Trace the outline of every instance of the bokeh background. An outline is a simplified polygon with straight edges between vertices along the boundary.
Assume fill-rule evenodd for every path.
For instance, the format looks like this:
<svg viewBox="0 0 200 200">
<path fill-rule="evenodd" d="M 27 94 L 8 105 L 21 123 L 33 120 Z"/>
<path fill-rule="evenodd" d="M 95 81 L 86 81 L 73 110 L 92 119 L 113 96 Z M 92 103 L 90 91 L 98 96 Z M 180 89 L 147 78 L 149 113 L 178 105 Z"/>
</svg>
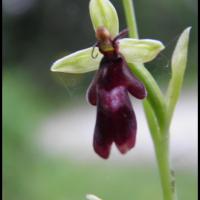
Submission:
<svg viewBox="0 0 200 200">
<path fill-rule="evenodd" d="M 87 193 L 93 193 L 106 200 L 124 199 L 129 200 L 134 199 L 143 200 L 148 199 L 161 200 L 161 189 L 152 144 L 140 102 L 132 98 L 138 120 L 138 127 L 137 146 L 125 156 L 121 156 L 113 146 L 111 158 L 107 161 L 101 160 L 92 150 L 92 138 L 95 119 L 95 108 L 87 104 L 85 97 L 85 93 L 94 73 L 90 73 L 79 75 L 65 75 L 58 73 L 51 73 L 49 69 L 52 63 L 57 59 L 72 52 L 90 46 L 95 43 L 95 39 L 88 11 L 88 1 L 78 0 L 3 0 L 3 200 L 84 200 Z M 173 166 L 176 172 L 178 193 L 180 200 L 197 200 L 197 194 L 197 47 L 197 0 L 170 0 L 166 1 L 148 0 L 134 0 L 140 36 L 141 37 L 161 40 L 167 48 L 155 60 L 146 65 L 165 92 L 170 75 L 170 61 L 173 49 L 180 34 L 186 27 L 192 26 L 189 49 L 187 69 L 182 94 L 175 113 L 171 130 L 172 137 L 171 148 Z M 121 1 L 111 0 L 118 12 L 121 30 L 126 27 Z"/>
</svg>

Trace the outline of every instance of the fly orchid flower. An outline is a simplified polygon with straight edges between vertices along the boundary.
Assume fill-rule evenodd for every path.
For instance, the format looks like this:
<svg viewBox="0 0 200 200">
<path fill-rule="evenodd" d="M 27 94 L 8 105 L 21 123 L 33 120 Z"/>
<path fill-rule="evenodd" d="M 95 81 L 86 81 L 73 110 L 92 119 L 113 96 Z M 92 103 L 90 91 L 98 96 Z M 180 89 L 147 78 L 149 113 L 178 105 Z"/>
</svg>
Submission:
<svg viewBox="0 0 200 200">
<path fill-rule="evenodd" d="M 58 60 L 52 65 L 51 70 L 55 72 L 76 73 L 83 73 L 95 70 L 97 70 L 96 74 L 87 92 L 87 98 L 90 104 L 97 106 L 97 111 L 96 124 L 94 133 L 93 146 L 96 153 L 105 159 L 109 157 L 111 146 L 114 142 L 122 155 L 135 146 L 136 134 L 137 127 L 136 118 L 129 98 L 128 93 L 139 99 L 145 98 L 147 94 L 145 87 L 132 73 L 129 68 L 127 63 L 133 63 L 135 64 L 148 62 L 155 58 L 160 51 L 164 49 L 163 45 L 160 41 L 147 39 L 138 39 L 122 38 L 127 34 L 127 30 L 118 33 L 119 27 L 117 12 L 109 0 L 91 0 L 89 7 L 92 23 L 96 33 L 97 41 L 93 47 L 81 50 L 62 58 Z"/>
</svg>

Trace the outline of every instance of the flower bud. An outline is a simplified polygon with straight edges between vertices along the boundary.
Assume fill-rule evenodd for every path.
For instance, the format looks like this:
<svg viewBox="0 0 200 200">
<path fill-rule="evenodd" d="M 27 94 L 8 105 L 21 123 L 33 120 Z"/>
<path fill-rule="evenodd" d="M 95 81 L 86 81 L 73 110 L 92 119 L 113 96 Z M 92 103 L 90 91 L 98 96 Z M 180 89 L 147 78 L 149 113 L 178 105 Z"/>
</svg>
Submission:
<svg viewBox="0 0 200 200">
<path fill-rule="evenodd" d="M 92 194 L 87 194 L 86 197 L 87 200 L 103 200 L 98 197 Z"/>
</svg>

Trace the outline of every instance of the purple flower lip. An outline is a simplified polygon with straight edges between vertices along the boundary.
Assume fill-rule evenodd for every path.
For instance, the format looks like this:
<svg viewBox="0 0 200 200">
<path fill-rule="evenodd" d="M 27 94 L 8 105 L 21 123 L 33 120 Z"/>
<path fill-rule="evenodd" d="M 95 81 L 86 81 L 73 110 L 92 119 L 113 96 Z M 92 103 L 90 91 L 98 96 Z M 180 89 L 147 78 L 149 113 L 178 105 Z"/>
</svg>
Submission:
<svg viewBox="0 0 200 200">
<path fill-rule="evenodd" d="M 111 149 L 112 144 L 115 143 L 119 151 L 124 154 L 135 146 L 136 138 L 137 125 L 136 118 L 129 98 L 128 93 L 139 99 L 144 99 L 147 95 L 146 90 L 143 84 L 133 75 L 128 67 L 126 62 L 122 55 L 118 51 L 118 43 L 117 41 L 120 37 L 120 35 L 125 35 L 120 33 L 116 38 L 112 39 L 108 36 L 107 32 L 102 36 L 101 34 L 100 40 L 97 44 L 101 53 L 103 53 L 104 57 L 101 61 L 99 69 L 96 74 L 87 92 L 87 97 L 90 104 L 97 106 L 97 110 L 96 123 L 94 132 L 93 145 L 95 152 L 100 156 L 105 159 L 109 157 Z"/>
</svg>

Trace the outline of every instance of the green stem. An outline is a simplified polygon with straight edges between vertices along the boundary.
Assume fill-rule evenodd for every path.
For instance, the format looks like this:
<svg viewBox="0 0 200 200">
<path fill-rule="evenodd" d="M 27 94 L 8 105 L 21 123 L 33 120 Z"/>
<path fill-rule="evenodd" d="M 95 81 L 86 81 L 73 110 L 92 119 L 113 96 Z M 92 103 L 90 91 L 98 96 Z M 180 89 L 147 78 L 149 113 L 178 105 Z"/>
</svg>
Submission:
<svg viewBox="0 0 200 200">
<path fill-rule="evenodd" d="M 159 171 L 161 182 L 163 194 L 163 199 L 166 200 L 175 200 L 177 199 L 176 195 L 175 186 L 175 181 L 174 176 L 170 168 L 169 157 L 169 142 L 168 138 L 161 138 L 160 141 L 155 141 L 154 139 L 154 143 L 156 155 Z"/>
<path fill-rule="evenodd" d="M 159 169 L 159 171 L 161 182 L 163 194 L 163 200 L 167 200 L 171 199 L 176 200 L 175 181 L 173 173 L 172 175 L 171 173 L 169 161 L 169 138 L 164 136 L 168 134 L 160 134 L 160 130 L 158 128 L 158 122 L 154 113 L 151 106 L 147 100 L 144 100 L 144 108 L 147 120 L 151 134 L 154 144 L 155 148 L 156 157 Z"/>
<path fill-rule="evenodd" d="M 138 66 L 132 65 L 134 64 L 129 64 L 134 73 L 142 80 L 146 87 L 148 92 L 148 98 L 143 102 L 144 109 L 154 145 L 156 155 L 159 171 L 162 188 L 163 194 L 163 200 L 176 200 L 176 196 L 174 180 L 171 174 L 170 166 L 169 161 L 169 139 L 168 126 L 166 126 L 166 103 L 164 99 L 163 95 L 159 87 L 154 79 L 148 71 L 143 65 Z M 122 0 L 126 18 L 129 30 L 129 36 L 134 38 L 138 38 L 137 26 L 135 17 L 133 4 L 132 0 Z"/>
<path fill-rule="evenodd" d="M 137 27 L 135 14 L 134 10 L 134 6 L 132 2 L 133 1 L 127 0 L 122 0 L 125 12 L 125 15 L 127 23 L 129 29 L 129 33 L 130 37 L 137 38 L 138 38 L 138 32 Z"/>
<path fill-rule="evenodd" d="M 157 138 L 161 137 L 160 133 L 159 124 L 158 126 L 158 121 L 154 112 L 151 105 L 149 104 L 148 100 L 144 100 L 143 103 L 144 110 L 146 115 L 147 122 L 150 130 L 150 133 L 154 133 L 150 136 L 152 136 L 153 141 L 156 141 Z"/>
</svg>

